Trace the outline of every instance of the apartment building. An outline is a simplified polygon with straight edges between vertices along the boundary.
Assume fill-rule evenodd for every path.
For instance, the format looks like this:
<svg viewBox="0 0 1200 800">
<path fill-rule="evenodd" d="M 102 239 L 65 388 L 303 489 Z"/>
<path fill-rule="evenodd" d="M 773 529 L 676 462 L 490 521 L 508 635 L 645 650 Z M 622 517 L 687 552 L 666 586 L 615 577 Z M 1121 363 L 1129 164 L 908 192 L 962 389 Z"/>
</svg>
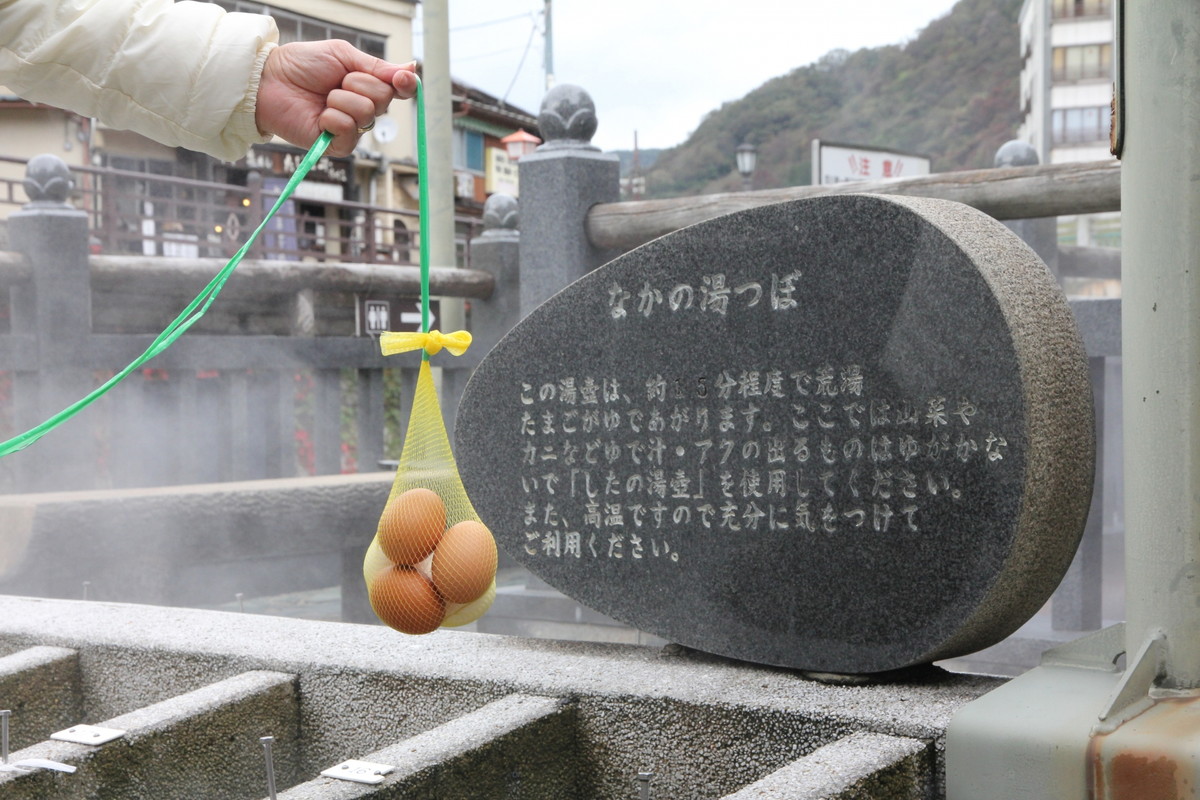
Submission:
<svg viewBox="0 0 1200 800">
<path fill-rule="evenodd" d="M 1019 19 L 1023 63 L 1019 87 L 1024 119 L 1017 136 L 1035 147 L 1043 163 L 1051 164 L 1111 159 L 1109 148 L 1110 112 L 1115 51 L 1114 0 L 1025 0 Z M 1059 243 L 1088 246 L 1120 246 L 1120 215 L 1116 213 L 1059 218 Z"/>
</svg>

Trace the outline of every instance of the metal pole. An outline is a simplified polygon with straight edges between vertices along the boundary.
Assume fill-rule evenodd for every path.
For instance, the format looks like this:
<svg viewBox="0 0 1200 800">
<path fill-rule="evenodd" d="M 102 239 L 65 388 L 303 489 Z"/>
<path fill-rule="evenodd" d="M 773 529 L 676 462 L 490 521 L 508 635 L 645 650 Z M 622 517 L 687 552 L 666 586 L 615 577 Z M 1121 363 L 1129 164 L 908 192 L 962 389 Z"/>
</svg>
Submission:
<svg viewBox="0 0 1200 800">
<path fill-rule="evenodd" d="M 455 265 L 454 242 L 454 215 L 452 137 L 452 92 L 450 66 L 448 0 L 427 0 L 424 4 L 424 19 L 425 43 L 423 73 L 427 136 L 427 156 L 429 209 L 421 209 L 421 214 L 429 214 L 430 250 L 430 266 L 451 266 Z"/>
<path fill-rule="evenodd" d="M 274 736 L 263 736 L 259 740 L 264 749 L 264 755 L 266 771 L 268 791 L 268 796 L 270 800 L 276 800 L 276 790 L 272 746 L 274 742 Z"/>
<path fill-rule="evenodd" d="M 544 24 L 545 28 L 544 39 L 544 55 L 545 87 L 548 92 L 555 84 L 553 61 L 552 9 L 552 0 L 544 0 Z"/>
<path fill-rule="evenodd" d="M 424 7 L 425 42 L 423 75 L 427 140 L 427 169 L 429 184 L 429 209 L 421 209 L 421 214 L 429 214 L 429 254 L 431 267 L 456 266 L 454 178 L 452 151 L 453 132 L 452 117 L 453 108 L 450 63 L 448 0 L 426 0 Z M 463 302 L 446 298 L 441 301 L 441 316 L 432 326 L 443 331 L 452 331 L 464 327 Z"/>
<path fill-rule="evenodd" d="M 1160 683 L 1175 688 L 1200 688 L 1200 180 L 1200 32 L 1200 4 L 1192 0 L 1156 0 L 1125 3 L 1124 46 L 1124 103 L 1125 132 L 1122 162 L 1124 428 L 1126 508 L 1127 651 L 1131 657 L 1149 639 L 1162 632 L 1167 645 Z"/>
</svg>

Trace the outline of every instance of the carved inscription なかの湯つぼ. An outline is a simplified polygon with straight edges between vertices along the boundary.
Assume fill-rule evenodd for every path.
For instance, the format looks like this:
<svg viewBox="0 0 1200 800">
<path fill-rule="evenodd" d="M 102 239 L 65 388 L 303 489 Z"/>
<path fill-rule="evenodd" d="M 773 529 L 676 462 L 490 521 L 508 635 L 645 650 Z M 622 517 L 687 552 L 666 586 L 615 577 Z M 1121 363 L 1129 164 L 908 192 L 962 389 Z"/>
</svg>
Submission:
<svg viewBox="0 0 1200 800">
<path fill-rule="evenodd" d="M 520 491 L 526 553 L 549 558 L 676 562 L 686 555 L 687 539 L 698 530 L 718 535 L 918 536 L 931 504 L 961 502 L 964 490 L 958 478 L 966 468 L 1004 469 L 1009 442 L 972 398 L 946 395 L 908 399 L 873 391 L 861 364 L 820 364 L 801 369 L 742 368 L 686 377 L 661 376 L 565 375 L 536 384 L 519 383 Z"/>
</svg>

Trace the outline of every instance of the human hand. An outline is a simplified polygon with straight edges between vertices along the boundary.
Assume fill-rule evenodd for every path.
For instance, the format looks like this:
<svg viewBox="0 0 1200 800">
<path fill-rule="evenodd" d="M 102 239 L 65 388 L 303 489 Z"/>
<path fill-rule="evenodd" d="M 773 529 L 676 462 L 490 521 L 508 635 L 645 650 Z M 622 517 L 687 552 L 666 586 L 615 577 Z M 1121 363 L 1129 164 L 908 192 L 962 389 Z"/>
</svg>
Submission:
<svg viewBox="0 0 1200 800">
<path fill-rule="evenodd" d="M 334 156 L 346 156 L 352 153 L 364 129 L 372 125 L 376 117 L 384 113 L 393 98 L 410 99 L 416 94 L 415 63 L 395 65 L 361 52 L 342 39 L 317 42 L 296 42 L 279 46 L 270 52 L 263 67 L 257 98 L 255 119 L 261 133 L 277 135 L 297 146 L 309 147 L 324 129 L 334 136 L 327 153 Z"/>
</svg>

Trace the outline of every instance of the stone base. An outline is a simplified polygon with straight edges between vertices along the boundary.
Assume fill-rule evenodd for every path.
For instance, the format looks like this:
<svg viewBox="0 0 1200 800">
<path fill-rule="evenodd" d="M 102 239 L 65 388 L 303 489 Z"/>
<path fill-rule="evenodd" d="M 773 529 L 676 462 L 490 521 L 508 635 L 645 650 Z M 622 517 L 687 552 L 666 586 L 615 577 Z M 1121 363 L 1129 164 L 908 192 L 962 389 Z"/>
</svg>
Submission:
<svg viewBox="0 0 1200 800">
<path fill-rule="evenodd" d="M 450 631 L 409 638 L 383 627 L 174 608 L 0 596 L 0 673 L 9 687 L 41 687 L 11 719 L 23 745 L 11 758 L 49 757 L 78 767 L 77 774 L 0 773 L 0 795 L 17 800 L 119 795 L 125 800 L 182 796 L 237 800 L 266 795 L 260 736 L 273 735 L 280 798 L 546 798 L 604 800 L 636 796 L 638 774 L 650 773 L 650 796 L 704 800 L 749 796 L 768 798 L 940 798 L 943 735 L 954 711 L 1002 683 L 983 677 L 937 674 L 904 682 L 853 687 L 824 686 L 789 671 L 746 664 L 675 648 L 542 641 Z M 83 709 L 89 724 L 127 728 L 127 737 L 93 749 L 45 741 L 63 719 L 32 714 L 39 706 Z M 397 767 L 375 786 L 345 782 L 319 775 L 347 759 L 380 760 Z M 78 678 L 56 682 L 42 679 L 63 664 L 64 651 Z"/>
</svg>

